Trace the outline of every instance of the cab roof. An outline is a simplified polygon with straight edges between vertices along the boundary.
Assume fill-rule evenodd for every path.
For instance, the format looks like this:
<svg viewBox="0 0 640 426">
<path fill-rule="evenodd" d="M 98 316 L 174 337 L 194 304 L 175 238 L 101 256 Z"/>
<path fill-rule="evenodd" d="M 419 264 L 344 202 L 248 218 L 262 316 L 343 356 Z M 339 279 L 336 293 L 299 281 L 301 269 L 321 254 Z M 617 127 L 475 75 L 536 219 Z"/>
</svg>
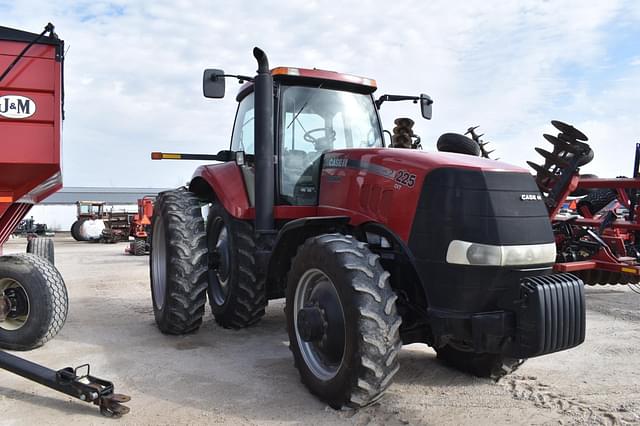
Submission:
<svg viewBox="0 0 640 426">
<path fill-rule="evenodd" d="M 367 94 L 373 93 L 377 88 L 377 84 L 374 79 L 326 70 L 288 67 L 277 67 L 270 70 L 275 81 L 297 85 L 313 85 L 323 83 L 325 87 L 339 89 Z M 247 82 L 241 86 L 238 92 L 237 101 L 245 96 L 253 85 L 253 82 Z"/>
</svg>

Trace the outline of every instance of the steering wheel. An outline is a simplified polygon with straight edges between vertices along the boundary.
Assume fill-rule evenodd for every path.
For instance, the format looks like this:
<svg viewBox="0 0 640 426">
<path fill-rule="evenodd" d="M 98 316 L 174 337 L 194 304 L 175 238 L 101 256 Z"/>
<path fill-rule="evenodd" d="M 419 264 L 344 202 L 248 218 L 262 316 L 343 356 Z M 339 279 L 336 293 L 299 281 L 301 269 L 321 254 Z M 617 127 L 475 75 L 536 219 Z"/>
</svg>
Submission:
<svg viewBox="0 0 640 426">
<path fill-rule="evenodd" d="M 335 130 L 323 127 L 321 128 L 316 128 L 305 132 L 303 137 L 305 141 L 309 142 L 314 144 L 314 145 L 323 140 L 331 140 L 331 141 L 335 140 L 336 132 Z M 323 132 L 325 136 L 319 137 L 315 137 L 311 134 L 318 133 L 319 132 Z"/>
</svg>

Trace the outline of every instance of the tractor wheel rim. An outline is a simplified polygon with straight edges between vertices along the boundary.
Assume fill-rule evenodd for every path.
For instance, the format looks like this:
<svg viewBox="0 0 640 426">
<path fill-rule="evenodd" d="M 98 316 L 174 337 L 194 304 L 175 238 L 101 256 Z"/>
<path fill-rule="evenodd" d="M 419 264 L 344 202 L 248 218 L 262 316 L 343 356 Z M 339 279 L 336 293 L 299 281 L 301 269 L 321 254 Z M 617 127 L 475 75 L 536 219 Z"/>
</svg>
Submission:
<svg viewBox="0 0 640 426">
<path fill-rule="evenodd" d="M 212 226 L 212 233 L 209 247 L 213 249 L 217 258 L 214 266 L 210 271 L 214 275 L 211 281 L 211 288 L 214 301 L 217 305 L 223 305 L 227 299 L 229 292 L 230 271 L 231 267 L 230 255 L 229 236 L 228 228 L 224 223 L 221 218 L 216 218 Z"/>
<path fill-rule="evenodd" d="M 299 280 L 295 293 L 293 311 L 295 332 L 298 346 L 306 365 L 313 375 L 320 380 L 327 381 L 336 376 L 344 360 L 346 341 L 345 317 L 341 301 L 335 286 L 329 277 L 321 270 L 313 268 L 306 271 Z M 310 342 L 304 340 L 301 335 L 298 322 L 298 316 L 301 309 L 312 307 L 321 309 L 324 316 L 325 325 L 322 337 L 316 341 Z"/>
<path fill-rule="evenodd" d="M 0 328 L 9 331 L 14 331 L 19 329 L 25 325 L 29 317 L 30 309 L 30 303 L 28 294 L 22 285 L 17 281 L 11 278 L 2 278 L 0 281 L 0 297 L 5 297 L 11 300 L 11 310 L 5 320 L 0 322 Z"/>
<path fill-rule="evenodd" d="M 153 276 L 152 283 L 155 303 L 157 309 L 162 309 L 165 303 L 166 283 L 166 270 L 167 266 L 166 259 L 166 248 L 165 231 L 162 217 L 158 214 L 153 228 L 154 242 L 152 249 L 152 256 L 151 256 Z"/>
</svg>

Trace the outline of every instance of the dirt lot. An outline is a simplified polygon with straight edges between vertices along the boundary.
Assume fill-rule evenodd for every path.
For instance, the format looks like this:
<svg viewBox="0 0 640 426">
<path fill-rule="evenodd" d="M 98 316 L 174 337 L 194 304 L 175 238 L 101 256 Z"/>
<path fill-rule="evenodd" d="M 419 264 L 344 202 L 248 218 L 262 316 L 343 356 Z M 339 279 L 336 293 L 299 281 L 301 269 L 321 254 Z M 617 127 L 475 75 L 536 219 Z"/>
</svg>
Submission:
<svg viewBox="0 0 640 426">
<path fill-rule="evenodd" d="M 57 265 L 65 279 L 70 294 L 70 311 L 66 325 L 57 337 L 42 348 L 22 355 L 55 369 L 90 362 L 93 374 L 115 381 L 116 390 L 131 395 L 131 413 L 119 420 L 105 419 L 98 414 L 97 408 L 49 390 L 6 372 L 0 371 L 0 410 L 3 414 L 2 424 L 271 424 L 510 424 L 640 424 L 640 371 L 636 362 L 640 357 L 640 297 L 623 286 L 605 286 L 587 289 L 588 319 L 586 343 L 572 350 L 530 360 L 515 374 L 497 383 L 464 375 L 441 365 L 435 358 L 435 353 L 425 345 L 408 345 L 400 352 L 401 369 L 387 393 L 377 404 L 359 411 L 335 411 L 311 396 L 300 383 L 289 352 L 283 312 L 283 301 L 272 302 L 263 321 L 257 327 L 241 331 L 229 331 L 216 326 L 209 311 L 202 329 L 197 334 L 184 337 L 171 337 L 160 334 L 154 324 L 148 281 L 148 258 L 124 255 L 125 244 L 109 245 L 78 243 L 67 237 L 58 237 L 56 243 Z M 7 253 L 24 251 L 25 240 L 15 239 L 4 248 Z"/>
</svg>

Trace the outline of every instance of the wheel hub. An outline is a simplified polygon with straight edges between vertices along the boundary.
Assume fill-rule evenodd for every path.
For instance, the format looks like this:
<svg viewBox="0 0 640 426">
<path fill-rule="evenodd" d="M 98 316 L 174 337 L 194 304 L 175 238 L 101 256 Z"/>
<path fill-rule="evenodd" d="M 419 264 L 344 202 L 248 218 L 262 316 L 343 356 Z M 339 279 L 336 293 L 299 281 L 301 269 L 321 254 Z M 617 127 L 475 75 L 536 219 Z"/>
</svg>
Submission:
<svg viewBox="0 0 640 426">
<path fill-rule="evenodd" d="M 30 310 L 29 298 L 25 290 L 19 282 L 9 278 L 0 279 L 0 328 L 13 331 L 22 327 L 26 322 L 29 316 Z"/>
<path fill-rule="evenodd" d="M 330 278 L 318 269 L 309 269 L 300 279 L 294 299 L 294 321 L 299 347 L 306 364 L 316 377 L 322 380 L 329 380 L 337 374 L 343 360 L 346 343 L 345 318 L 340 298 L 336 289 Z"/>
<path fill-rule="evenodd" d="M 212 294 L 214 301 L 217 305 L 223 305 L 228 297 L 229 291 L 229 279 L 231 271 L 230 238 L 228 229 L 221 218 L 216 218 L 208 235 L 208 248 L 209 250 L 208 263 L 210 274 L 210 279 Z"/>
<path fill-rule="evenodd" d="M 297 320 L 297 324 L 300 336 L 305 342 L 316 342 L 322 340 L 326 332 L 327 324 L 324 318 L 324 314 L 323 310 L 315 306 L 308 306 L 298 311 Z"/>
</svg>

